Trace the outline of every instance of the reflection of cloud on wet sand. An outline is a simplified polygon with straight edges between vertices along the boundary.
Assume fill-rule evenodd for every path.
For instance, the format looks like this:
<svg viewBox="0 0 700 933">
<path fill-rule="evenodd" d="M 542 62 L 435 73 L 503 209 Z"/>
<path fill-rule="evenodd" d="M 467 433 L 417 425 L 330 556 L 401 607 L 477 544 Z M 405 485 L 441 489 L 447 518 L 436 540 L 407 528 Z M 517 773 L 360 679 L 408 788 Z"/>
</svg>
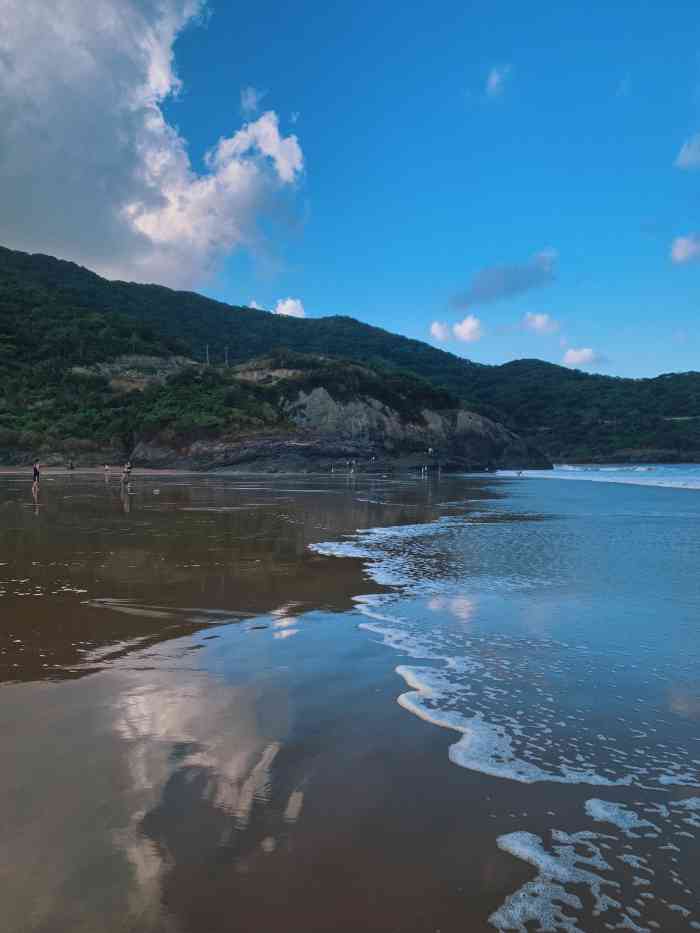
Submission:
<svg viewBox="0 0 700 933">
<path fill-rule="evenodd" d="M 686 719 L 700 719 L 700 695 L 696 692 L 694 693 L 689 690 L 681 688 L 672 688 L 669 694 L 669 706 L 670 710 Z"/>
<path fill-rule="evenodd" d="M 266 710 L 266 729 L 260 727 L 257 705 L 259 690 L 227 686 L 204 678 L 173 687 L 168 683 L 139 684 L 119 697 L 114 708 L 113 731 L 127 744 L 126 759 L 131 786 L 129 796 L 135 805 L 127 828 L 115 832 L 114 841 L 130 862 L 135 887 L 130 897 L 134 912 L 144 918 L 160 908 L 164 878 L 177 866 L 183 855 L 180 832 L 184 824 L 193 828 L 187 835 L 187 849 L 192 846 L 194 835 L 205 850 L 222 846 L 235 846 L 237 837 L 248 835 L 256 807 L 265 808 L 271 794 L 273 764 L 282 744 L 270 734 L 270 725 L 281 738 L 288 729 L 288 706 L 286 693 L 275 693 L 277 710 Z M 262 842 L 257 828 L 245 846 L 259 849 Z M 281 825 L 291 822 L 285 815 Z M 262 850 L 271 851 L 269 843 Z"/>
<path fill-rule="evenodd" d="M 477 605 L 476 600 L 461 596 L 454 597 L 435 597 L 429 600 L 428 607 L 431 611 L 439 612 L 446 612 L 450 614 L 460 621 L 465 622 L 471 621 L 476 611 Z"/>
<path fill-rule="evenodd" d="M 298 624 L 299 620 L 292 613 L 299 608 L 299 603 L 291 603 L 274 610 L 270 614 L 273 619 L 273 626 L 276 630 L 272 636 L 276 639 L 285 639 L 298 634 L 299 629 L 294 627 Z"/>
</svg>

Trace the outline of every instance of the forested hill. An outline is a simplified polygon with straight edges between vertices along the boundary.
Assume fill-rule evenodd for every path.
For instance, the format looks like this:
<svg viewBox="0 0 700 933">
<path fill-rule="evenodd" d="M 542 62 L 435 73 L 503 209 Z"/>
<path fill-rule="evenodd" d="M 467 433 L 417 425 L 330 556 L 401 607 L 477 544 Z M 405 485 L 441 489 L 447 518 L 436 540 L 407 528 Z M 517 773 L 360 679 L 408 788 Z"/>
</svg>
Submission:
<svg viewBox="0 0 700 933">
<path fill-rule="evenodd" d="M 108 281 L 72 263 L 0 248 L 0 360 L 36 358 L 43 365 L 77 356 L 85 364 L 125 353 L 181 353 L 203 362 L 208 351 L 212 364 L 244 361 L 280 348 L 307 353 L 319 353 L 413 373 L 449 390 L 475 410 L 500 420 L 557 459 L 700 459 L 700 373 L 673 374 L 650 379 L 635 380 L 588 374 L 536 360 L 520 360 L 500 366 L 479 365 L 415 340 L 411 340 L 346 317 L 296 319 L 249 308 L 230 306 L 190 292 L 178 292 L 159 286 Z M 2 328 L 10 316 L 14 326 Z"/>
<path fill-rule="evenodd" d="M 465 368 L 477 365 L 418 341 L 399 336 L 347 317 L 335 316 L 316 319 L 298 319 L 251 308 L 224 304 L 192 292 L 175 291 L 162 286 L 109 281 L 78 265 L 38 254 L 32 255 L 0 247 L 0 301 L 19 300 L 25 308 L 35 293 L 38 303 L 50 300 L 54 305 L 93 311 L 109 311 L 127 317 L 168 340 L 194 359 L 205 362 L 208 345 L 210 363 L 223 364 L 227 350 L 230 363 L 242 362 L 277 349 L 322 354 L 403 369 L 445 386 L 461 386 Z"/>
<path fill-rule="evenodd" d="M 474 408 L 487 404 L 505 413 L 505 424 L 517 423 L 521 434 L 555 459 L 590 460 L 666 460 L 671 461 L 700 460 L 700 372 L 669 374 L 647 379 L 630 379 L 585 373 L 534 359 L 523 359 L 497 366 L 473 367 L 466 372 L 461 397 L 469 397 Z"/>
</svg>

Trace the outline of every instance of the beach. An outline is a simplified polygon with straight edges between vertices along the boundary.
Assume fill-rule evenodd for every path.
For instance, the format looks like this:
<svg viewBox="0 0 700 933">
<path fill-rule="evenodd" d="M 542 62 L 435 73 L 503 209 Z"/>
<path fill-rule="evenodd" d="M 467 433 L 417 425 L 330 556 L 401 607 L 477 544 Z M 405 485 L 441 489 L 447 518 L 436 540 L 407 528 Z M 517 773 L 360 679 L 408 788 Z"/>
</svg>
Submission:
<svg viewBox="0 0 700 933">
<path fill-rule="evenodd" d="M 700 549 L 700 493 L 683 485 L 582 482 L 521 476 L 240 476 L 189 474 L 134 475 L 131 496 L 121 488 L 117 474 L 47 472 L 35 504 L 26 474 L 0 475 L 0 733 L 6 766 L 1 772 L 0 890 L 8 933 L 63 931 L 338 931 L 649 930 L 700 930 L 696 859 L 700 814 L 700 590 L 695 579 Z"/>
</svg>

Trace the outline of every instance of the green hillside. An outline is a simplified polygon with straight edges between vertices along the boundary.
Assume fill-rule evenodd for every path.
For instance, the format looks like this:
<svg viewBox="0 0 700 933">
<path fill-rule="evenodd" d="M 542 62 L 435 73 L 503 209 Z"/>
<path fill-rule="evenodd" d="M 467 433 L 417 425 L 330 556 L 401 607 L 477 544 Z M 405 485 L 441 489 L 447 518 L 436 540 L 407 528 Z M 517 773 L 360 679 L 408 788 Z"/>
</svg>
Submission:
<svg viewBox="0 0 700 933">
<path fill-rule="evenodd" d="M 250 380 L 232 364 L 229 368 L 192 362 L 189 341 L 168 336 L 174 329 L 163 324 L 168 307 L 196 329 L 206 324 L 209 306 L 229 316 L 236 313 L 196 295 L 185 295 L 184 311 L 177 294 L 164 289 L 114 285 L 72 264 L 0 249 L 0 456 L 6 460 L 41 451 L 64 451 L 84 459 L 101 452 L 125 455 L 140 438 L 157 438 L 163 443 L 189 443 L 200 437 L 226 436 L 269 429 L 287 430 L 284 403 L 299 392 L 322 384 L 342 400 L 370 394 L 409 418 L 426 406 L 439 409 L 459 407 L 460 400 L 413 374 L 378 371 L 370 366 L 284 350 L 266 356 L 257 367 L 290 372 L 289 378 L 277 378 L 272 385 Z M 248 353 L 231 353 L 232 359 L 248 359 Z M 148 308 L 159 308 L 162 318 L 147 312 Z M 262 312 L 250 312 L 264 319 L 271 317 Z M 212 363 L 221 362 L 212 351 Z"/>
<path fill-rule="evenodd" d="M 67 406 L 76 396 L 75 379 L 67 364 L 87 364 L 126 353 L 165 354 L 179 353 L 204 362 L 207 352 L 213 365 L 241 362 L 280 349 L 356 360 L 384 370 L 402 370 L 444 388 L 475 410 L 503 422 L 557 459 L 608 459 L 640 456 L 639 451 L 667 459 L 700 459 L 700 373 L 671 374 L 653 379 L 635 380 L 588 374 L 536 360 L 520 360 L 500 366 L 481 366 L 416 340 L 404 338 L 346 317 L 295 319 L 248 308 L 229 306 L 194 293 L 175 291 L 159 286 L 108 281 L 72 263 L 0 248 L 0 354 L 6 384 L 8 371 L 14 371 L 11 393 L 5 392 L 5 410 L 0 412 L 0 431 L 8 422 L 8 411 L 34 400 L 43 383 L 50 383 Z M 80 385 L 80 393 L 89 391 L 88 411 L 96 411 L 105 401 L 96 385 Z M 75 429 L 84 428 L 90 417 L 82 413 Z M 113 423 L 124 431 L 121 413 Z"/>
<path fill-rule="evenodd" d="M 651 459 L 683 460 L 700 458 L 700 372 L 663 375 L 648 379 L 629 379 L 586 373 L 531 359 L 514 361 L 497 367 L 480 367 L 466 371 L 462 395 L 470 398 L 475 409 L 486 403 L 507 414 L 507 423 L 518 425 L 519 432 L 555 459 L 636 459 L 646 454 Z"/>
</svg>

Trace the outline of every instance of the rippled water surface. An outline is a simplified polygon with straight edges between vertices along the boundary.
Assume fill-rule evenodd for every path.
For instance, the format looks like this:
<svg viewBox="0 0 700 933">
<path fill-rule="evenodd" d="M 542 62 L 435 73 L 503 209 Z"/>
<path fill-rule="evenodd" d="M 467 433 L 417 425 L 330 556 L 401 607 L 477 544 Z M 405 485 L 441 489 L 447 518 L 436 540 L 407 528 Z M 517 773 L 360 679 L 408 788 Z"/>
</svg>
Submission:
<svg viewBox="0 0 700 933">
<path fill-rule="evenodd" d="M 1 774 L 0 892 L 10 930 L 236 930 L 567 931 L 700 929 L 698 874 L 700 808 L 700 492 L 688 489 L 511 477 L 404 479 L 348 477 L 255 479 L 191 476 L 136 477 L 131 497 L 100 477 L 48 475 L 35 504 L 24 476 L 0 476 L 0 732 L 6 765 Z"/>
</svg>

